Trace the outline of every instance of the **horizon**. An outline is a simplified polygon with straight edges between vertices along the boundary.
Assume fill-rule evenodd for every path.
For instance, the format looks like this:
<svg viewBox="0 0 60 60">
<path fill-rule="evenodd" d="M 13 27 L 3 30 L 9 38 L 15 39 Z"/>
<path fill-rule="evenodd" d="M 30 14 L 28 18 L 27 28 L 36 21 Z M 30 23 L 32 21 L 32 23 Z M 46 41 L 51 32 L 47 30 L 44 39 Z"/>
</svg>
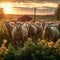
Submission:
<svg viewBox="0 0 60 60">
<path fill-rule="evenodd" d="M 34 14 L 4 14 L 7 15 L 33 15 L 34 17 Z M 54 17 L 54 14 L 50 14 L 42 15 L 38 14 L 35 16 L 40 16 L 38 15 L 43 16 L 52 16 L 53 15 Z"/>
</svg>

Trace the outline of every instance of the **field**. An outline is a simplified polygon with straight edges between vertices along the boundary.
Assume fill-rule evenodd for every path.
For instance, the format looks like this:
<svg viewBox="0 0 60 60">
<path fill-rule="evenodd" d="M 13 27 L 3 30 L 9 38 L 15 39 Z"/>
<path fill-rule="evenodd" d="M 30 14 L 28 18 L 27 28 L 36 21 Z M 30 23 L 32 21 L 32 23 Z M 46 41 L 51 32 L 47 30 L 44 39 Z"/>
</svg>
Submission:
<svg viewBox="0 0 60 60">
<path fill-rule="evenodd" d="M 54 15 L 36 15 L 36 20 L 48 20 L 46 21 L 50 20 L 54 20 L 55 22 L 56 19 Z M 31 16 L 33 19 L 34 20 L 33 16 L 34 17 L 32 14 Z"/>
<path fill-rule="evenodd" d="M 20 48 L 19 46 L 17 50 L 15 49 L 12 42 L 12 38 L 10 37 L 6 27 L 4 23 L 3 24 L 4 20 L 1 20 L 0 23 L 0 47 L 1 45 L 0 50 L 0 59 L 3 60 L 60 60 L 60 39 L 58 39 L 56 43 L 52 42 L 49 42 L 45 40 L 40 40 L 40 38 L 36 40 L 38 41 L 36 43 L 32 42 L 32 38 L 28 38 L 27 42 L 25 43 L 24 47 Z M 53 18 L 50 16 L 46 17 L 48 16 L 44 16 L 38 17 L 40 16 L 37 17 L 36 15 L 37 18 L 35 19 L 40 20 L 53 20 L 53 22 L 56 20 L 54 16 Z"/>
<path fill-rule="evenodd" d="M 36 17 L 33 16 L 35 15 L 27 15 L 33 18 L 32 19 L 33 21 L 35 17 L 37 21 L 38 20 L 41 20 L 39 21 L 44 20 L 48 20 L 46 21 L 51 20 L 56 21 L 56 19 L 54 15 L 36 15 Z M 18 20 L 16 19 L 20 17 L 24 15 L 19 15 L 7 14 L 6 17 L 5 21 L 6 20 Z"/>
</svg>

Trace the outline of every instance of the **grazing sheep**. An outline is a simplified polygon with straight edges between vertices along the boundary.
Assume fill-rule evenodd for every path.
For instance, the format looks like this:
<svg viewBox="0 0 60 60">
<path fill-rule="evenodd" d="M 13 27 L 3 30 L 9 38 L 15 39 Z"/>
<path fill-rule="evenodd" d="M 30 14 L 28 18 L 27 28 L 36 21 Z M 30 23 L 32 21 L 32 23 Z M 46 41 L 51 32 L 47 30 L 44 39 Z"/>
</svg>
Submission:
<svg viewBox="0 0 60 60">
<path fill-rule="evenodd" d="M 38 23 L 33 24 L 36 26 L 37 30 L 37 38 L 41 38 L 42 39 L 43 28 L 42 24 Z"/>
<path fill-rule="evenodd" d="M 12 31 L 15 26 L 9 22 L 4 22 L 5 25 L 7 29 L 10 36 L 12 37 Z"/>
<path fill-rule="evenodd" d="M 60 37 L 60 21 L 59 24 L 58 22 L 56 26 L 59 32 L 59 39 Z"/>
<path fill-rule="evenodd" d="M 28 36 L 28 31 L 26 27 L 19 22 L 18 23 L 17 21 L 16 26 L 13 30 L 12 33 L 12 37 L 16 46 L 15 47 L 15 48 L 19 47 L 23 47 L 24 46 L 24 42 L 26 41 L 24 41 Z"/>
<path fill-rule="evenodd" d="M 30 22 L 28 22 L 28 37 L 34 38 L 36 36 L 37 32 L 37 28 Z"/>
<path fill-rule="evenodd" d="M 55 43 L 59 37 L 59 32 L 57 28 L 55 27 L 51 27 L 49 23 L 46 23 L 45 27 L 44 28 L 43 35 L 43 39 L 49 40 L 53 40 Z"/>
</svg>

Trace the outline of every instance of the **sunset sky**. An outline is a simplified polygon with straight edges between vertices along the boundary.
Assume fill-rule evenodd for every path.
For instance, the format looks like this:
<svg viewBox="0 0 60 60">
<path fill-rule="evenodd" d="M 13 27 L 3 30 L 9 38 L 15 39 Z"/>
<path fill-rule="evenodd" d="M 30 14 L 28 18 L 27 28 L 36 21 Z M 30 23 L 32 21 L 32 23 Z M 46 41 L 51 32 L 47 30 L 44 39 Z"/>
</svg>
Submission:
<svg viewBox="0 0 60 60">
<path fill-rule="evenodd" d="M 5 13 L 8 14 L 34 14 L 34 7 L 36 7 L 36 14 L 42 15 L 53 14 L 54 14 L 54 12 L 56 8 L 60 2 L 60 0 L 0 0 L 0 7 L 2 7 L 3 8 Z"/>
</svg>

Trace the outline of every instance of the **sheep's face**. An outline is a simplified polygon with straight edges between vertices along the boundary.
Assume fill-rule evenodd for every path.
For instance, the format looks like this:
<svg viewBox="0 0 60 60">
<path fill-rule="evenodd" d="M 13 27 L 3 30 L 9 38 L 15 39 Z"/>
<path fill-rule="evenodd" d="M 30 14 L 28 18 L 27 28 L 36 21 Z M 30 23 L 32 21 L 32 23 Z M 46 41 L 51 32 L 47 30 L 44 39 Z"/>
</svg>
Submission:
<svg viewBox="0 0 60 60">
<path fill-rule="evenodd" d="M 19 29 L 21 29 L 22 25 L 22 24 L 17 22 L 16 24 L 16 28 Z"/>
<path fill-rule="evenodd" d="M 45 28 L 46 30 L 50 30 L 50 24 L 48 23 L 46 23 Z"/>
</svg>

